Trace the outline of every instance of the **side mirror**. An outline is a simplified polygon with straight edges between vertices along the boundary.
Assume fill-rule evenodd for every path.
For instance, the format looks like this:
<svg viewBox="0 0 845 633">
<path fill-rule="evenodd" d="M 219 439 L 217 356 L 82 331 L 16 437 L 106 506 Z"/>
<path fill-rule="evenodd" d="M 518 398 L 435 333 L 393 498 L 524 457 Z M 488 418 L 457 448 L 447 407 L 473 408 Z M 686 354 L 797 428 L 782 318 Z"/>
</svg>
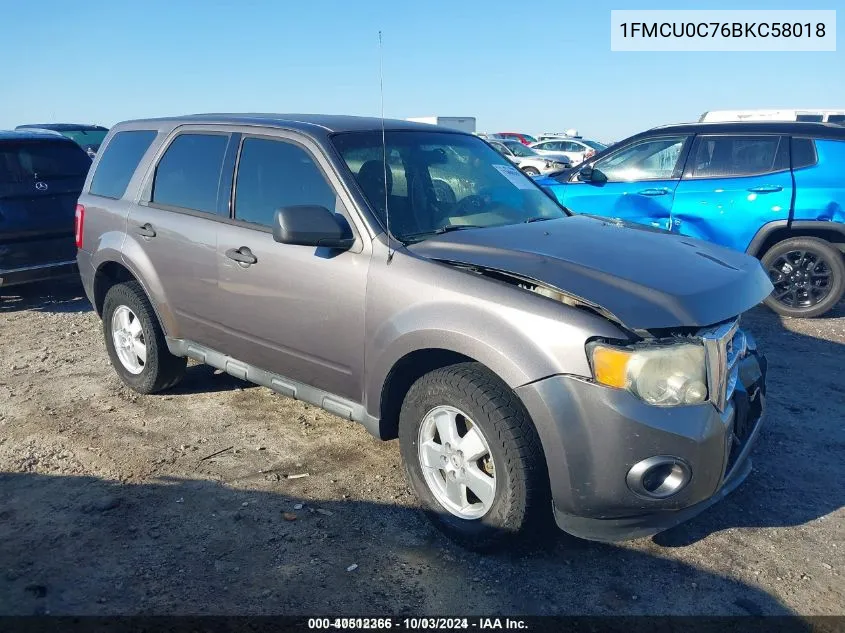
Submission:
<svg viewBox="0 0 845 633">
<path fill-rule="evenodd" d="M 607 177 L 601 171 L 590 166 L 585 166 L 578 172 L 577 177 L 578 181 L 587 182 L 602 183 L 607 182 Z"/>
<path fill-rule="evenodd" d="M 344 218 L 324 207 L 315 205 L 287 206 L 279 209 L 275 213 L 272 233 L 275 241 L 286 244 L 347 249 L 353 245 L 354 239 L 351 229 Z"/>
</svg>

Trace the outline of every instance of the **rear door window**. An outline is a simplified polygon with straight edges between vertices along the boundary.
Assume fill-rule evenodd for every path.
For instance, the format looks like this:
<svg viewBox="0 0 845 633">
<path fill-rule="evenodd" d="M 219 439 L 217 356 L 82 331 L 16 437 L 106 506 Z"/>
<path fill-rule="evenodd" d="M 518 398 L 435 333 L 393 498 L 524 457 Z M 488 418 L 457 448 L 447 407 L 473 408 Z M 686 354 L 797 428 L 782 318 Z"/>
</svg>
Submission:
<svg viewBox="0 0 845 633">
<path fill-rule="evenodd" d="M 218 209 L 218 192 L 223 163 L 229 139 L 229 134 L 193 133 L 185 133 L 179 135 L 172 141 L 157 165 L 152 190 L 151 203 L 159 205 L 216 214 Z"/>
<path fill-rule="evenodd" d="M 765 174 L 789 168 L 789 162 L 787 141 L 783 137 L 770 135 L 766 136 L 699 136 L 691 153 L 690 178 L 705 178 L 736 177 Z"/>
<path fill-rule="evenodd" d="M 89 192 L 94 195 L 115 199 L 121 199 L 141 159 L 153 141 L 156 136 L 157 132 L 153 130 L 131 130 L 116 133 L 111 139 L 103 152 L 92 179 Z"/>
<path fill-rule="evenodd" d="M 80 147 L 69 141 L 40 140 L 0 141 L 0 183 L 30 183 L 63 179 L 77 179 L 85 177 L 92 161 Z"/>
<path fill-rule="evenodd" d="M 336 194 L 311 155 L 302 147 L 291 142 L 261 138 L 245 138 L 242 144 L 235 189 L 235 219 L 268 227 L 272 225 L 275 211 L 281 207 L 304 205 L 322 206 L 332 211 L 336 210 Z M 383 165 L 380 159 L 379 164 L 383 171 Z"/>
</svg>

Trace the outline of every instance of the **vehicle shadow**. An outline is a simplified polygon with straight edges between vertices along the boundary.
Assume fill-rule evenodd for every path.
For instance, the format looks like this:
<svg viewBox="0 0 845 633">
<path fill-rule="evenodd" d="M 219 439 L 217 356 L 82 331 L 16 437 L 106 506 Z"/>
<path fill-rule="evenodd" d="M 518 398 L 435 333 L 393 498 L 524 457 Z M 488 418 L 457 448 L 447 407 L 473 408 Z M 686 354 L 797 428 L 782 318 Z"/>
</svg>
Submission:
<svg viewBox="0 0 845 633">
<path fill-rule="evenodd" d="M 789 610 L 771 595 L 745 583 L 647 552 L 559 537 L 493 555 L 472 554 L 443 539 L 414 508 L 358 500 L 316 501 L 296 496 L 297 482 L 279 481 L 272 490 L 238 489 L 207 480 L 170 479 L 140 484 L 119 483 L 88 476 L 56 476 L 28 473 L 0 473 L 0 615 L 204 614 L 481 615 L 532 614 L 709 614 L 713 615 L 788 614 Z"/>
<path fill-rule="evenodd" d="M 39 282 L 4 288 L 0 287 L 0 313 L 14 312 L 27 310 L 60 313 L 80 313 L 92 310 L 91 305 L 78 278 Z"/>
<path fill-rule="evenodd" d="M 752 453 L 754 468 L 747 481 L 725 500 L 693 520 L 655 536 L 653 541 L 662 546 L 686 546 L 716 532 L 731 528 L 757 528 L 798 526 L 827 516 L 845 506 L 845 396 L 842 365 L 845 354 L 845 344 L 812 336 L 823 326 L 829 331 L 845 314 L 845 304 L 841 304 L 825 318 L 805 320 L 785 320 L 762 306 L 744 316 L 743 327 L 753 333 L 768 361 L 767 394 L 767 410 L 759 440 Z"/>
</svg>

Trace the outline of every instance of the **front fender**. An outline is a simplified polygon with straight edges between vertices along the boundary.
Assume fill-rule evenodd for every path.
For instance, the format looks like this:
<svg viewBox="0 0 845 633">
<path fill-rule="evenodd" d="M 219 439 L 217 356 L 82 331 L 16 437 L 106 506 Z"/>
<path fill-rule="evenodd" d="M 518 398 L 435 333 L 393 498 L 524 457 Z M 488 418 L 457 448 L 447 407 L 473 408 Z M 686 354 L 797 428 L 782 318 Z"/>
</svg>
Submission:
<svg viewBox="0 0 845 633">
<path fill-rule="evenodd" d="M 557 312 L 553 319 L 543 310 L 532 312 L 502 303 L 440 301 L 409 306 L 385 321 L 367 337 L 367 367 L 364 404 L 371 415 L 379 416 L 384 386 L 393 367 L 409 353 L 426 350 L 445 350 L 463 355 L 483 364 L 503 380 L 512 389 L 548 376 L 561 373 L 589 376 L 591 372 L 584 346 L 586 340 L 592 336 L 619 337 L 620 331 L 608 321 L 563 305 L 556 306 L 549 300 L 538 301 L 543 308 L 555 307 Z"/>
</svg>

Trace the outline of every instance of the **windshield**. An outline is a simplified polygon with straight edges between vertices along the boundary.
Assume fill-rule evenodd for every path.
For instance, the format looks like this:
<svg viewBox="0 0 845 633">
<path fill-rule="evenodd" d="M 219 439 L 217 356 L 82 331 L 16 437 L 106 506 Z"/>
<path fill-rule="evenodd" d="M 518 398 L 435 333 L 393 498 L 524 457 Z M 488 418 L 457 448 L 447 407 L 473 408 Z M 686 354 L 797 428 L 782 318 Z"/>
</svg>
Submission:
<svg viewBox="0 0 845 633">
<path fill-rule="evenodd" d="M 597 151 L 601 151 L 607 148 L 607 146 L 601 143 L 594 141 L 587 140 L 583 140 L 582 142 Z"/>
<path fill-rule="evenodd" d="M 94 151 L 98 150 L 108 132 L 107 130 L 62 130 L 61 133 L 72 140 L 85 149 L 90 149 Z"/>
<path fill-rule="evenodd" d="M 381 223 L 385 225 L 385 197 L 389 208 L 391 233 L 402 241 L 413 242 L 456 227 L 488 227 L 515 224 L 538 219 L 552 219 L 566 216 L 565 212 L 525 175 L 484 142 L 474 136 L 438 132 L 386 131 L 387 183 L 386 188 L 381 131 L 337 133 L 332 140 Z"/>
<path fill-rule="evenodd" d="M 532 157 L 537 156 L 537 153 L 532 149 L 524 145 L 518 141 L 503 141 L 503 144 L 515 155 L 519 157 Z"/>
</svg>

